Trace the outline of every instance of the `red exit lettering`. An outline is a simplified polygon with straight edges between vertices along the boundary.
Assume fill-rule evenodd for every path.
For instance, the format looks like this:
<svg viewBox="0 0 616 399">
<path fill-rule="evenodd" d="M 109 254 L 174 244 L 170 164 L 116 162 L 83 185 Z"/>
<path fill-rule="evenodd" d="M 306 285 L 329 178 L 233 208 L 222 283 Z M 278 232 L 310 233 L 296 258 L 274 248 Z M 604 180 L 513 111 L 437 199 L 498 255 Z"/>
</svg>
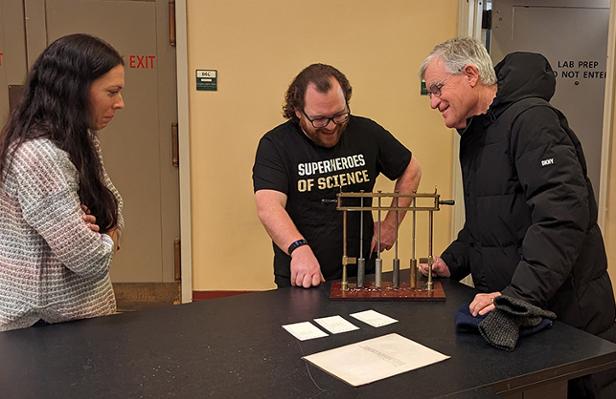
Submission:
<svg viewBox="0 0 616 399">
<path fill-rule="evenodd" d="M 155 55 L 129 55 L 129 67 L 135 69 L 154 69 L 155 65 L 156 57 Z"/>
</svg>

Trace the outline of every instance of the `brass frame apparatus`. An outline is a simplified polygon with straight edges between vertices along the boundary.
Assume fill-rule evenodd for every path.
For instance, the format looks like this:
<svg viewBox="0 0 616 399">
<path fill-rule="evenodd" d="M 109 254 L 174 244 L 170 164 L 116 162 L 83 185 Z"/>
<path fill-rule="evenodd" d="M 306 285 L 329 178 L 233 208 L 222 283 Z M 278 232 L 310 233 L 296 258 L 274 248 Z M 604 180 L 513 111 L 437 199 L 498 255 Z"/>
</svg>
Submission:
<svg viewBox="0 0 616 399">
<path fill-rule="evenodd" d="M 382 284 L 381 233 L 380 228 L 382 211 L 395 211 L 397 224 L 399 229 L 401 211 L 412 213 L 411 255 L 408 288 L 413 289 L 419 289 L 417 285 L 417 274 L 418 260 L 416 256 L 416 246 L 417 212 L 428 212 L 428 257 L 419 259 L 419 263 L 427 263 L 430 271 L 434 262 L 433 246 L 434 226 L 434 212 L 440 210 L 440 205 L 454 205 L 454 200 L 441 200 L 436 188 L 433 193 L 417 193 L 405 194 L 396 192 L 392 193 L 384 193 L 380 191 L 367 193 L 359 192 L 337 193 L 337 210 L 343 212 L 343 234 L 342 275 L 341 288 L 344 292 L 350 289 L 347 272 L 347 266 L 357 264 L 357 282 L 354 289 L 365 289 L 365 259 L 363 255 L 364 219 L 364 211 L 376 211 L 377 215 L 377 257 L 375 264 L 374 289 L 380 289 Z M 349 257 L 347 245 L 348 231 L 348 212 L 360 212 L 360 251 L 358 257 Z M 397 228 L 394 245 L 395 251 L 393 262 L 393 280 L 392 288 L 397 289 L 400 285 L 400 260 L 398 256 L 398 245 L 399 237 Z M 348 206 L 343 204 L 343 199 L 359 198 L 359 206 Z M 433 287 L 432 274 L 428 272 L 426 288 L 430 292 Z M 376 199 L 377 206 L 365 206 L 365 198 Z M 399 206 L 399 198 L 410 198 L 411 200 L 408 206 Z M 392 198 L 391 205 L 385 207 L 382 203 L 382 198 Z M 419 205 L 423 198 L 432 199 L 431 203 Z"/>
</svg>

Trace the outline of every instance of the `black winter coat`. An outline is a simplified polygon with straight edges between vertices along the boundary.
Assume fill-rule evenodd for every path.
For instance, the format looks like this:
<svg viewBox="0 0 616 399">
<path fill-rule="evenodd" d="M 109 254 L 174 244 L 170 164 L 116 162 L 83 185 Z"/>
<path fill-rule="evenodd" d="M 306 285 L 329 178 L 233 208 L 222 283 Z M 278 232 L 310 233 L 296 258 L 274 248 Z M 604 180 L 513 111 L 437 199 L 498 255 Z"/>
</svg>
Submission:
<svg viewBox="0 0 616 399">
<path fill-rule="evenodd" d="M 477 289 L 483 292 L 500 292 L 554 311 L 563 322 L 607 338 L 614 331 L 615 307 L 612 287 L 607 271 L 607 261 L 602 236 L 597 223 L 597 207 L 591 184 L 587 176 L 585 159 L 578 139 L 568 126 L 566 118 L 548 103 L 555 91 L 555 77 L 547 60 L 537 53 L 512 53 L 496 66 L 498 85 L 497 95 L 486 114 L 475 116 L 461 133 L 460 160 L 463 178 L 466 221 L 457 238 L 442 255 L 454 278 L 460 279 L 471 273 Z"/>
</svg>

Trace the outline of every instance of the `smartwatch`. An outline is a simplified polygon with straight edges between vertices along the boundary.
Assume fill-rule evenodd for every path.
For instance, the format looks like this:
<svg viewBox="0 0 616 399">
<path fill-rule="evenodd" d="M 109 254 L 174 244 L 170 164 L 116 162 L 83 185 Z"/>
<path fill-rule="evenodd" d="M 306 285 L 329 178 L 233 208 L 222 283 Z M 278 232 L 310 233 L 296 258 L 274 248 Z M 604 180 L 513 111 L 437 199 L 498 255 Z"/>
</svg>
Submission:
<svg viewBox="0 0 616 399">
<path fill-rule="evenodd" d="M 291 243 L 288 248 L 288 253 L 290 257 L 292 253 L 292 252 L 298 248 L 305 245 L 308 245 L 308 242 L 304 239 L 302 238 Z"/>
</svg>

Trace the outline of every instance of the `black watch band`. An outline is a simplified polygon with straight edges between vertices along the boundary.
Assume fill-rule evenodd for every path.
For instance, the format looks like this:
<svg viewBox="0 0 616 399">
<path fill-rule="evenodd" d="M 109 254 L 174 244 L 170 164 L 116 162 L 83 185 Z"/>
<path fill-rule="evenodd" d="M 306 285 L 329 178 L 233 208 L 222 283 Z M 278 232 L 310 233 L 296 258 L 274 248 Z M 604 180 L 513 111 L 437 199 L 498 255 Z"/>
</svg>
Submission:
<svg viewBox="0 0 616 399">
<path fill-rule="evenodd" d="M 291 255 L 293 251 L 302 246 L 307 245 L 308 245 L 308 242 L 304 239 L 300 239 L 291 243 L 288 248 L 288 252 L 289 256 Z"/>
</svg>

